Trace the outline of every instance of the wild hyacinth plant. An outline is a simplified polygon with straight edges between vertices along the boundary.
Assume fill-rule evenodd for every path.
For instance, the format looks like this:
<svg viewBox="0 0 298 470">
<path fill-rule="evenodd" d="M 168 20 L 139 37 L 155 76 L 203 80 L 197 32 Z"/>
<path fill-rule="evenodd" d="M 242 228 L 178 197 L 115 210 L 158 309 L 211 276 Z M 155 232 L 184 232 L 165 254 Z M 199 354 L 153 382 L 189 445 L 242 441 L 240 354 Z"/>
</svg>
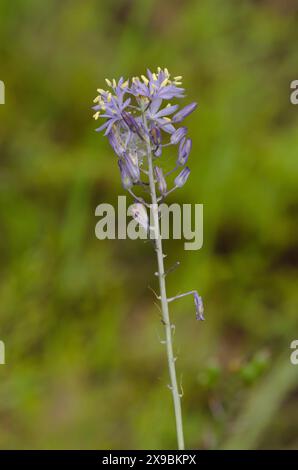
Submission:
<svg viewBox="0 0 298 470">
<path fill-rule="evenodd" d="M 160 219 L 159 204 L 171 193 L 185 184 L 190 174 L 190 169 L 186 166 L 193 142 L 187 135 L 187 128 L 181 125 L 182 121 L 196 109 L 197 103 L 192 103 L 180 109 L 177 104 L 166 103 L 170 100 L 184 98 L 184 89 L 180 87 L 182 76 L 177 76 L 172 79 L 167 69 L 158 69 L 156 74 L 147 69 L 147 75 L 126 80 L 121 77 L 118 82 L 106 79 L 108 90 L 98 89 L 98 95 L 94 101 L 95 119 L 104 119 L 103 123 L 96 131 L 104 131 L 117 157 L 123 187 L 131 194 L 135 201 L 132 211 L 133 217 L 147 232 L 149 238 L 153 239 L 157 260 L 160 292 L 157 296 L 161 303 L 162 321 L 165 331 L 165 340 L 170 380 L 169 387 L 172 393 L 175 414 L 178 448 L 184 450 L 184 442 L 181 407 L 181 394 L 178 389 L 172 338 L 173 326 L 170 321 L 169 312 L 169 303 L 187 295 L 193 295 L 197 320 L 204 320 L 202 299 L 195 290 L 168 298 L 166 290 L 166 273 L 164 263 L 164 255 L 160 230 Z M 173 168 L 166 173 L 162 168 L 162 151 L 167 146 L 178 147 L 178 153 Z M 178 172 L 172 188 L 168 189 L 167 179 L 173 172 Z M 146 195 L 145 199 L 136 195 L 134 191 L 138 186 Z M 150 225 L 146 208 L 151 209 Z"/>
</svg>

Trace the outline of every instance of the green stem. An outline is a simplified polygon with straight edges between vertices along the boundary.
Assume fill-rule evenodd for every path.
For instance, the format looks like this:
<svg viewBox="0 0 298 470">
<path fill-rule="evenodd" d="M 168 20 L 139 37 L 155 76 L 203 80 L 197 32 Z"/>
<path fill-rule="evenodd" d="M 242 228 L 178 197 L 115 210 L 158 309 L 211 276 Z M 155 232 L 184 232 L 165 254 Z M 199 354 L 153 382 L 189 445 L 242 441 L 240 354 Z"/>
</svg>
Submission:
<svg viewBox="0 0 298 470">
<path fill-rule="evenodd" d="M 173 352 L 173 343 L 172 334 L 173 326 L 170 321 L 165 278 L 164 261 L 164 256 L 162 246 L 162 241 L 160 232 L 158 206 L 155 185 L 151 147 L 150 142 L 147 141 L 148 168 L 152 208 L 153 227 L 152 228 L 155 234 L 155 243 L 157 256 L 161 306 L 162 312 L 162 317 L 165 330 L 166 341 L 166 347 L 170 381 L 170 388 L 172 392 L 175 416 L 178 446 L 179 451 L 184 449 L 184 442 L 182 418 L 180 393 L 179 395 L 175 364 L 175 358 Z M 144 118 L 144 125 L 148 132 L 148 129 L 146 119 Z"/>
</svg>

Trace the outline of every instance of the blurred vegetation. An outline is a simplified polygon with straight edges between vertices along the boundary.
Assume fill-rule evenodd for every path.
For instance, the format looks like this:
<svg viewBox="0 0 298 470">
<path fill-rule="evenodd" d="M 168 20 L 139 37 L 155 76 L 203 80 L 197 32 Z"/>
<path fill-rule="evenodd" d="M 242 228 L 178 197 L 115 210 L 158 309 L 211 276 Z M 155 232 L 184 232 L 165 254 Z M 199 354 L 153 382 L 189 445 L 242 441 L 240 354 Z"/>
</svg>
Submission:
<svg viewBox="0 0 298 470">
<path fill-rule="evenodd" d="M 97 89 L 106 77 L 141 75 L 147 67 L 166 66 L 175 75 L 183 75 L 189 100 L 198 100 L 200 107 L 187 123 L 194 141 L 190 164 L 192 174 L 187 185 L 174 195 L 181 203 L 204 203 L 204 248 L 196 252 L 184 251 L 182 241 L 169 241 L 166 245 L 169 265 L 179 259 L 182 266 L 167 278 L 170 294 L 197 287 L 206 304 L 206 322 L 196 324 L 192 300 L 186 297 L 172 306 L 172 317 L 176 325 L 175 343 L 184 392 L 183 405 L 186 440 L 188 448 L 294 448 L 298 446 L 297 369 L 289 363 L 290 342 L 297 337 L 297 253 L 295 216 L 297 187 L 298 108 L 289 103 L 289 83 L 297 78 L 297 2 L 288 0 L 261 1 L 179 0 L 151 1 L 45 0 L 1 0 L 0 9 L 1 80 L 6 84 L 6 104 L 0 107 L 0 150 L 1 158 L 0 211 L 1 215 L 0 338 L 6 345 L 6 366 L 0 366 L 0 448 L 175 448 L 176 441 L 164 350 L 158 339 L 163 330 L 149 285 L 156 288 L 155 258 L 151 245 L 139 240 L 100 241 L 95 238 L 95 207 L 102 202 L 116 203 L 118 195 L 123 193 L 115 159 L 105 139 L 95 133 L 90 108 Z"/>
</svg>

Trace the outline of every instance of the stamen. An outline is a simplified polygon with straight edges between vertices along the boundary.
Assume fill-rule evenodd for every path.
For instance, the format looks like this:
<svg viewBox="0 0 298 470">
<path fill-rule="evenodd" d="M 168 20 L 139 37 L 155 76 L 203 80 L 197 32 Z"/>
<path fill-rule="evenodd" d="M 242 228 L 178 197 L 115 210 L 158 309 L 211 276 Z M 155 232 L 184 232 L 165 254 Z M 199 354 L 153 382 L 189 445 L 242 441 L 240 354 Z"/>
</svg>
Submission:
<svg viewBox="0 0 298 470">
<path fill-rule="evenodd" d="M 141 75 L 141 77 L 143 81 L 145 84 L 146 85 L 148 85 L 149 81 L 148 78 L 143 75 Z"/>
</svg>

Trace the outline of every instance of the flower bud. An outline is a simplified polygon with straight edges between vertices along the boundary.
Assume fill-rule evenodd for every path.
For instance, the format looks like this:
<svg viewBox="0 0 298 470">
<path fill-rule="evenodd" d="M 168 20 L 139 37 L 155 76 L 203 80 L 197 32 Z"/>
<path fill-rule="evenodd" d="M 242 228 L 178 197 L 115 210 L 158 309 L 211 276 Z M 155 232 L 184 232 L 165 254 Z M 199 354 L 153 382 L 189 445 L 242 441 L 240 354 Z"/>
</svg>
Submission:
<svg viewBox="0 0 298 470">
<path fill-rule="evenodd" d="M 174 180 L 176 188 L 177 187 L 181 187 L 184 185 L 188 178 L 190 173 L 190 169 L 187 167 L 186 166 Z"/>
<path fill-rule="evenodd" d="M 150 138 L 151 140 L 155 146 L 160 146 L 161 144 L 161 132 L 159 128 L 157 127 L 152 127 L 150 131 Z"/>
<path fill-rule="evenodd" d="M 172 134 L 170 139 L 172 144 L 176 145 L 177 144 L 184 138 L 187 132 L 187 128 L 186 127 L 182 127 L 180 128 L 179 128 Z"/>
<path fill-rule="evenodd" d="M 183 140 L 181 140 L 179 147 L 177 163 L 178 165 L 183 166 L 185 165 L 188 159 L 192 146 L 192 140 L 189 138 L 185 139 L 184 137 Z"/>
<path fill-rule="evenodd" d="M 161 194 L 165 194 L 167 190 L 167 184 L 165 179 L 163 173 L 162 169 L 156 166 L 154 170 L 155 170 L 155 175 L 157 180 L 158 186 L 158 188 Z"/>
<path fill-rule="evenodd" d="M 160 146 L 155 150 L 153 151 L 154 155 L 154 156 L 159 157 L 161 156 L 162 152 L 162 146 Z"/>
<path fill-rule="evenodd" d="M 184 120 L 184 118 L 188 116 L 190 114 L 196 109 L 197 105 L 198 104 L 194 102 L 186 106 L 176 113 L 172 118 L 172 122 L 174 123 L 178 123 Z"/>
<path fill-rule="evenodd" d="M 194 300 L 196 308 L 196 319 L 199 320 L 204 320 L 204 310 L 202 298 L 199 296 L 197 292 L 194 292 Z"/>
</svg>

